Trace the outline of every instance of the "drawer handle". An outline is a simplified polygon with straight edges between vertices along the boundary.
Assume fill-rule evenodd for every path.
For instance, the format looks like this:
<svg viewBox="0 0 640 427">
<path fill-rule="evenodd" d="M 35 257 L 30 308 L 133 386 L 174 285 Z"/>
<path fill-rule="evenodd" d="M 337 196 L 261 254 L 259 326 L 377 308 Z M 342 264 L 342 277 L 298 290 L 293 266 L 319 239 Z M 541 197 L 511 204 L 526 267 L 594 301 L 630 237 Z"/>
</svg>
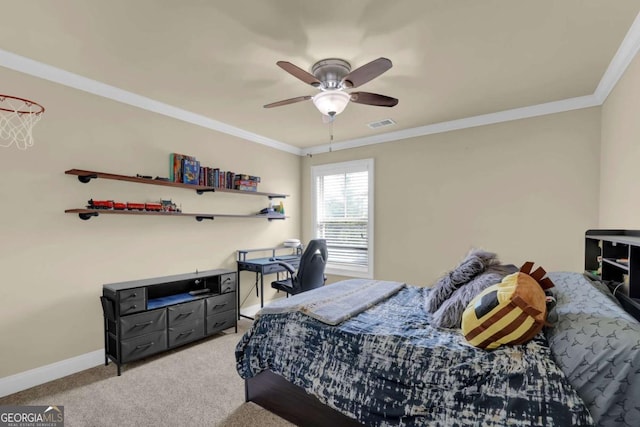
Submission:
<svg viewBox="0 0 640 427">
<path fill-rule="evenodd" d="M 145 344 L 136 346 L 136 350 L 142 349 L 150 347 L 154 345 L 154 342 L 152 342 Z"/>
<path fill-rule="evenodd" d="M 178 335 L 178 337 L 180 337 L 184 335 L 188 335 L 196 331 L 194 330 L 196 329 L 191 329 L 191 330 L 183 332 Z"/>
<path fill-rule="evenodd" d="M 227 323 L 226 321 L 222 322 L 216 322 L 213 326 L 214 328 L 218 326 L 223 325 Z"/>
<path fill-rule="evenodd" d="M 189 311 L 191 312 L 180 313 L 175 317 L 177 318 L 181 318 L 179 317 L 185 316 L 185 317 L 190 315 L 194 313 L 194 311 Z"/>
<path fill-rule="evenodd" d="M 141 327 L 150 325 L 154 323 L 154 321 L 152 320 L 147 322 L 141 323 L 137 323 L 136 322 L 135 327 Z"/>
<path fill-rule="evenodd" d="M 223 282 L 224 283 L 226 283 L 232 280 L 230 277 L 228 277 L 224 279 Z"/>
<path fill-rule="evenodd" d="M 224 307 L 229 303 L 224 302 L 226 303 L 220 304 L 216 304 L 216 305 L 212 307 L 212 309 L 216 309 L 220 307 Z"/>
<path fill-rule="evenodd" d="M 131 306 L 130 309 L 131 310 L 136 309 L 137 308 L 137 304 L 136 306 L 135 304 Z"/>
</svg>

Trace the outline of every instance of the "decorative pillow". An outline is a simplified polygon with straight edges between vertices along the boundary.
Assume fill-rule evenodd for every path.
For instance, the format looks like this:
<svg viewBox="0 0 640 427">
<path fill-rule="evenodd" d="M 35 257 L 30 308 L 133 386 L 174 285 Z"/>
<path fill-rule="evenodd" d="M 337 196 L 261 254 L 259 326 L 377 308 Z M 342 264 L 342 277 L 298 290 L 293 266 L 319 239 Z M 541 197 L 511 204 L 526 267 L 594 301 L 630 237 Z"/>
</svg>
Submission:
<svg viewBox="0 0 640 427">
<path fill-rule="evenodd" d="M 480 249 L 472 249 L 460 263 L 454 269 L 443 276 L 436 282 L 428 294 L 425 302 L 427 311 L 431 313 L 435 313 L 442 303 L 447 299 L 461 286 L 467 283 L 476 276 L 485 270 L 488 266 L 498 264 L 499 262 L 495 253 L 491 253 Z"/>
<path fill-rule="evenodd" d="M 501 282 L 505 276 L 517 272 L 518 268 L 514 265 L 491 265 L 487 269 L 453 292 L 451 296 L 443 302 L 433 315 L 432 320 L 432 325 L 443 328 L 460 328 L 462 319 L 463 312 L 472 300 L 486 288 Z"/>
<path fill-rule="evenodd" d="M 533 338 L 539 332 L 546 323 L 547 310 L 545 290 L 554 286 L 549 278 L 544 278 L 546 271 L 540 267 L 531 274 L 532 262 L 526 262 L 519 272 L 506 276 L 500 283 L 487 288 L 473 299 L 464 312 L 462 318 L 462 332 L 469 343 L 477 347 L 487 349 L 494 349 L 502 345 L 509 344 L 517 345 L 525 343 Z"/>
</svg>

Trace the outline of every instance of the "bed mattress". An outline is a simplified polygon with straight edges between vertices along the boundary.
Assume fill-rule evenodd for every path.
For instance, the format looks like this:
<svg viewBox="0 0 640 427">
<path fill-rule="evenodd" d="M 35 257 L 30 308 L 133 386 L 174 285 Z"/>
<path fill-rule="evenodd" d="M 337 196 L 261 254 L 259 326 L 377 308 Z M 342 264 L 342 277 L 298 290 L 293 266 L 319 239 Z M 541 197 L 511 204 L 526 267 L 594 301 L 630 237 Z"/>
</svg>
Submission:
<svg viewBox="0 0 640 427">
<path fill-rule="evenodd" d="M 383 302 L 336 326 L 330 326 L 299 312 L 261 315 L 243 337 L 236 347 L 237 370 L 241 377 L 248 378 L 268 369 L 316 396 L 323 403 L 368 426 L 454 426 L 463 425 L 504 426 L 580 426 L 593 425 L 593 420 L 587 408 L 552 357 L 546 338 L 542 333 L 525 345 L 500 348 L 491 352 L 469 346 L 458 330 L 438 329 L 430 325 L 430 314 L 422 308 L 428 288 L 408 286 Z"/>
</svg>

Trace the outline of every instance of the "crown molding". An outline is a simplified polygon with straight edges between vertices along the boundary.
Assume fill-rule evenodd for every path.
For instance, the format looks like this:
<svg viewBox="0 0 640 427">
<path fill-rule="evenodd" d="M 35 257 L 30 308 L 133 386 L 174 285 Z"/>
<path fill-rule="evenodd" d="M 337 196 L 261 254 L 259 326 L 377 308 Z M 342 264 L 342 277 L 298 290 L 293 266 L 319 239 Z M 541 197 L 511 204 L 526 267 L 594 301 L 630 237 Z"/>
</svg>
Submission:
<svg viewBox="0 0 640 427">
<path fill-rule="evenodd" d="M 244 139 L 297 155 L 301 155 L 301 149 L 282 142 L 265 137 L 189 111 L 136 94 L 89 78 L 0 49 L 0 65 L 4 67 L 99 96 L 183 121 L 189 123 Z"/>
<path fill-rule="evenodd" d="M 244 130 L 213 119 L 112 86 L 0 49 L 0 65 L 7 68 L 110 99 L 206 128 L 231 135 L 279 150 L 300 156 L 358 147 L 480 126 L 592 107 L 602 105 L 640 49 L 640 14 L 638 14 L 592 95 L 573 98 L 455 120 L 433 124 L 334 143 L 315 146 L 303 149 Z"/>
<path fill-rule="evenodd" d="M 380 134 L 374 136 L 348 140 L 341 142 L 316 146 L 303 150 L 303 155 L 312 155 L 331 151 L 347 149 L 417 137 L 422 136 L 487 125 L 534 117 L 602 105 L 594 95 L 584 96 L 525 107 L 444 122 L 391 132 Z"/>
<path fill-rule="evenodd" d="M 608 96 L 615 86 L 629 65 L 640 49 L 640 14 L 638 14 L 635 19 L 626 35 L 595 90 L 594 94 L 601 104 L 605 102 Z"/>
</svg>

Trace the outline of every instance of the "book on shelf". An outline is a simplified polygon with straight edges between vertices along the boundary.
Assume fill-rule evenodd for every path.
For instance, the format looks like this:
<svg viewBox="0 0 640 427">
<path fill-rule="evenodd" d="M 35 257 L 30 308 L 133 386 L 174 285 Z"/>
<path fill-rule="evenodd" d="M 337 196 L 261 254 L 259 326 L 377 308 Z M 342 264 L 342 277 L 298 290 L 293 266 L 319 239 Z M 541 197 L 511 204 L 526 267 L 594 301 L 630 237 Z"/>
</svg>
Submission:
<svg viewBox="0 0 640 427">
<path fill-rule="evenodd" d="M 257 187 L 257 183 L 258 184 L 256 181 L 248 180 L 243 180 L 235 178 L 234 185 L 241 185 Z"/>
<path fill-rule="evenodd" d="M 220 172 L 219 168 L 214 168 L 213 171 L 213 178 L 212 187 L 218 188 L 219 186 L 219 172 Z"/>
<path fill-rule="evenodd" d="M 241 174 L 237 174 L 233 183 L 233 188 L 237 190 L 244 191 L 250 191 L 255 192 L 257 191 L 258 181 L 252 179 L 248 179 L 252 176 Z"/>
<path fill-rule="evenodd" d="M 227 173 L 225 185 L 225 188 L 229 189 L 233 189 L 233 185 L 235 178 L 235 173 L 230 171 L 227 172 Z"/>
<path fill-rule="evenodd" d="M 181 183 L 183 182 L 183 160 L 186 159 L 195 160 L 196 157 L 178 153 L 170 153 L 169 176 L 169 181 Z"/>
<path fill-rule="evenodd" d="M 182 182 L 187 184 L 199 185 L 199 179 L 200 165 L 199 161 L 186 158 L 182 160 L 183 164 L 182 171 Z"/>
<path fill-rule="evenodd" d="M 200 172 L 198 172 L 198 185 L 208 185 L 206 184 L 207 180 L 207 172 L 206 174 L 207 169 L 206 166 L 200 166 Z"/>
<path fill-rule="evenodd" d="M 259 176 L 228 171 L 202 165 L 194 156 L 178 153 L 170 153 L 169 166 L 169 181 L 210 187 L 224 189 L 235 189 L 243 191 L 257 191 L 257 185 L 262 181 Z"/>
<path fill-rule="evenodd" d="M 253 192 L 257 192 L 257 187 L 253 186 L 237 185 L 235 187 L 236 190 Z"/>
<path fill-rule="evenodd" d="M 238 179 L 242 180 L 253 181 L 257 183 L 260 183 L 261 178 L 259 176 L 255 176 L 246 174 L 236 174 L 235 178 Z"/>
</svg>

